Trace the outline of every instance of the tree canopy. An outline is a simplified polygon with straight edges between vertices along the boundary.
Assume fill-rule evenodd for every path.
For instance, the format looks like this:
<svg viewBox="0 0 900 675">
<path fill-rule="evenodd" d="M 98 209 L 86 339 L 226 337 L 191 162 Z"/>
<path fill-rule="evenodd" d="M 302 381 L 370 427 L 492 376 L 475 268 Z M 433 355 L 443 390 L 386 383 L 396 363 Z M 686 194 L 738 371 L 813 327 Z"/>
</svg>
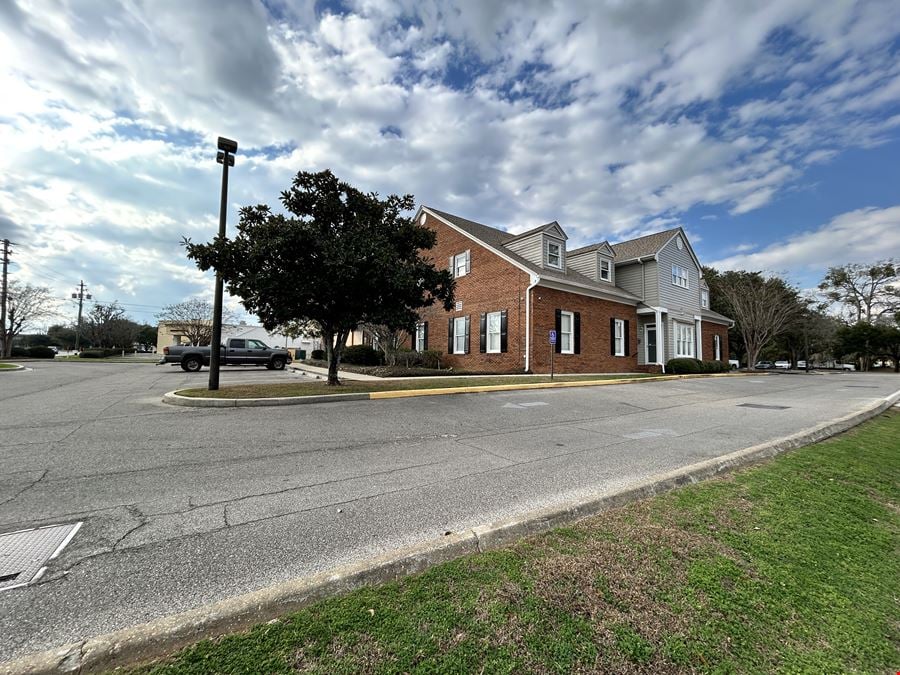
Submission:
<svg viewBox="0 0 900 675">
<path fill-rule="evenodd" d="M 8 283 L 7 306 L 7 319 L 6 326 L 0 326 L 3 351 L 2 357 L 10 357 L 14 339 L 30 327 L 58 315 L 55 302 L 49 288 L 26 284 L 13 280 Z"/>
<path fill-rule="evenodd" d="M 363 193 L 326 170 L 318 173 L 299 172 L 281 198 L 285 213 L 275 213 L 265 204 L 241 208 L 236 237 L 197 245 L 185 239 L 187 254 L 203 270 L 214 269 L 222 275 L 230 293 L 240 298 L 245 308 L 258 316 L 268 331 L 293 321 L 317 323 L 329 358 L 329 384 L 338 384 L 337 369 L 349 333 L 362 323 L 385 325 L 391 328 L 412 330 L 420 309 L 440 301 L 449 311 L 453 301 L 454 282 L 448 270 L 438 270 L 422 253 L 434 247 L 436 234 L 403 214 L 414 209 L 413 195 L 380 197 L 375 193 Z"/>
<path fill-rule="evenodd" d="M 870 265 L 854 263 L 829 268 L 819 288 L 829 300 L 842 304 L 850 310 L 850 321 L 855 322 L 866 322 L 873 323 L 882 317 L 891 315 L 900 311 L 900 267 L 894 259 L 887 259 Z"/>
<path fill-rule="evenodd" d="M 182 302 L 165 306 L 157 316 L 157 320 L 167 322 L 171 330 L 187 337 L 192 346 L 203 346 L 211 344 L 212 333 L 213 305 L 209 301 L 197 298 L 191 298 Z M 227 324 L 236 320 L 236 315 L 223 307 L 222 323 Z"/>
</svg>

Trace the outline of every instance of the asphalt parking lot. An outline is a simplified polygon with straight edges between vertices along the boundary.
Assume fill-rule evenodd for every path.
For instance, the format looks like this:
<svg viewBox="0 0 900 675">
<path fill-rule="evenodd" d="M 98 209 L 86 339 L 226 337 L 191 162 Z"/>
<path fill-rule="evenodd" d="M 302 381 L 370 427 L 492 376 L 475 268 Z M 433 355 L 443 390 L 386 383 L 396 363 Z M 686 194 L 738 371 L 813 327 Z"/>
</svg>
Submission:
<svg viewBox="0 0 900 675">
<path fill-rule="evenodd" d="M 615 491 L 652 475 L 795 432 L 857 410 L 900 389 L 898 376 L 861 374 L 783 375 L 691 380 L 589 388 L 506 392 L 271 408 L 197 409 L 165 406 L 159 399 L 168 390 L 205 384 L 208 372 L 186 373 L 177 368 L 141 364 L 41 363 L 29 371 L 0 375 L 0 533 L 49 524 L 83 522 L 82 527 L 38 584 L 0 592 L 0 660 L 132 625 L 420 541 L 579 497 Z M 222 383 L 290 380 L 300 375 L 249 368 L 223 371 Z"/>
</svg>

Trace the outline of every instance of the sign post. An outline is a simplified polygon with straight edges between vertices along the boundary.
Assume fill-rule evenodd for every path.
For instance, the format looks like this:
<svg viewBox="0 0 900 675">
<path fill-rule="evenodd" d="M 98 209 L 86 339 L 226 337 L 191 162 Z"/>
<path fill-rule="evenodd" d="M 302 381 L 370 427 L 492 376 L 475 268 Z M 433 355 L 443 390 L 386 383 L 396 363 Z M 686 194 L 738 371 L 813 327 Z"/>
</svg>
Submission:
<svg viewBox="0 0 900 675">
<path fill-rule="evenodd" d="M 557 330 L 550 330 L 549 333 L 550 357 L 550 378 L 553 382 L 554 370 L 554 359 L 555 347 L 557 340 Z"/>
</svg>

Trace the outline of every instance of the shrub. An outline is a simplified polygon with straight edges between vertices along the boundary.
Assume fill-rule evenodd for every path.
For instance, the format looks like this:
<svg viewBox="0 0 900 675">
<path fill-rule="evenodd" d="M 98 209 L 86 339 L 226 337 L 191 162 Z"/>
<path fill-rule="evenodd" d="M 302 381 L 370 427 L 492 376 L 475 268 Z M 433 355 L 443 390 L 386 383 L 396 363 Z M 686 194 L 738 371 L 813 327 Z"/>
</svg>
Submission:
<svg viewBox="0 0 900 675">
<path fill-rule="evenodd" d="M 693 358 L 673 358 L 666 363 L 666 373 L 677 374 L 697 374 L 702 372 L 702 362 Z"/>
<path fill-rule="evenodd" d="M 344 349 L 341 357 L 342 361 L 348 364 L 366 366 L 374 366 L 379 365 L 380 361 L 379 353 L 370 346 L 362 345 L 352 345 Z"/>
<path fill-rule="evenodd" d="M 397 367 L 412 368 L 436 369 L 440 368 L 440 360 L 442 352 L 435 350 L 426 350 L 422 352 L 417 352 L 410 349 L 399 349 L 397 356 Z"/>
<path fill-rule="evenodd" d="M 326 356 L 325 350 L 319 349 L 315 349 L 311 351 L 310 359 L 315 360 L 325 360 Z"/>
<path fill-rule="evenodd" d="M 29 356 L 29 349 L 22 347 L 14 346 L 11 350 L 11 357 L 25 357 Z"/>
<path fill-rule="evenodd" d="M 706 361 L 702 361 L 692 358 L 674 358 L 667 362 L 666 367 L 666 372 L 673 374 L 702 374 L 728 372 L 730 368 L 728 362 L 723 362 L 710 360 Z"/>
<path fill-rule="evenodd" d="M 425 350 L 419 354 L 422 368 L 437 369 L 440 367 L 440 360 L 443 352 L 436 350 Z"/>
<path fill-rule="evenodd" d="M 55 357 L 56 353 L 54 350 L 46 346 L 36 346 L 28 349 L 28 355 L 32 358 L 47 359 L 51 359 Z"/>
<path fill-rule="evenodd" d="M 121 353 L 121 350 L 104 348 L 93 348 L 95 349 L 84 350 L 79 353 L 79 358 L 104 358 L 117 355 Z"/>
</svg>

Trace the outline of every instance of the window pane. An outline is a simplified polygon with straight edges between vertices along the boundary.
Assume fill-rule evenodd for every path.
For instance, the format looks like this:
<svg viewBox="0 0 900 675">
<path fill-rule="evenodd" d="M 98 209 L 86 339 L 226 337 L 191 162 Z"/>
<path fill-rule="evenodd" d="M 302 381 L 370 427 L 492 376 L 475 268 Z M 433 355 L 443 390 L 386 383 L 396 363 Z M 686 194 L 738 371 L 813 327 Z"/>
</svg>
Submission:
<svg viewBox="0 0 900 675">
<path fill-rule="evenodd" d="M 571 332 L 571 323 L 572 315 L 568 313 L 561 313 L 561 332 L 566 333 Z"/>
</svg>

